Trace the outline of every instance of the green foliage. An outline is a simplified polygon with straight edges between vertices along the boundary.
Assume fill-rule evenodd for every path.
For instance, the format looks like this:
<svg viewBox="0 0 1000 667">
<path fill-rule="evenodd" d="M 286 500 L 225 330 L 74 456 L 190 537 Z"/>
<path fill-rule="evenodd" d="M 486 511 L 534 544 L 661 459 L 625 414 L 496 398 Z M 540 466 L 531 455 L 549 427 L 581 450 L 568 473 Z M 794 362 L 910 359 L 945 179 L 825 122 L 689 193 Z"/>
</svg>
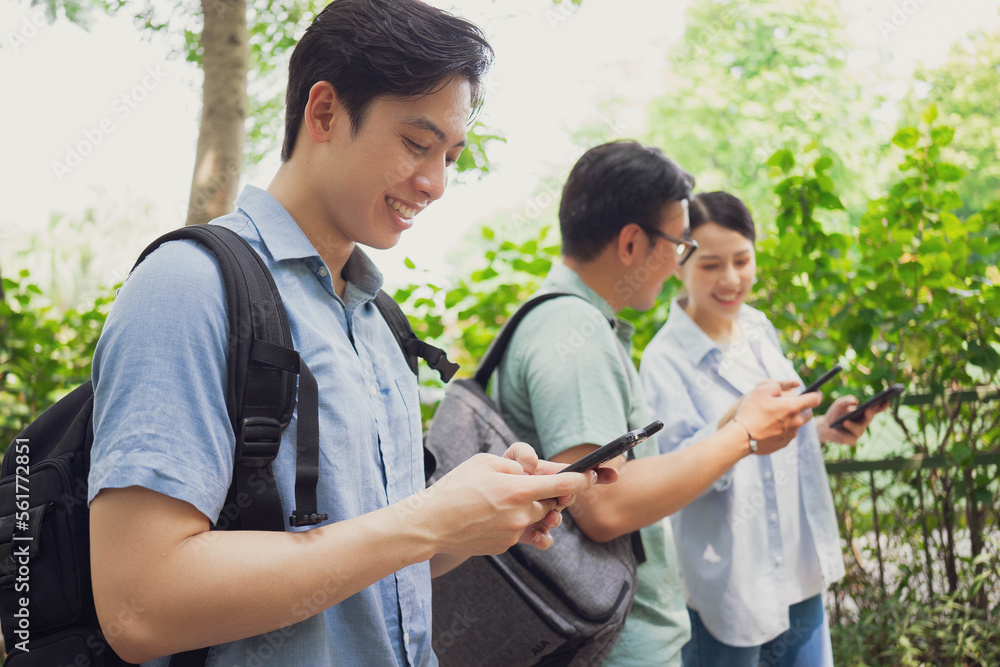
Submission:
<svg viewBox="0 0 1000 667">
<path fill-rule="evenodd" d="M 891 185 L 887 196 L 871 202 L 859 228 L 862 258 L 853 277 L 844 317 L 839 321 L 843 329 L 852 333 L 858 363 L 873 369 L 872 380 L 893 379 L 938 394 L 952 388 L 995 383 L 1000 369 L 1000 290 L 996 283 L 996 267 L 1000 254 L 1000 203 L 962 219 L 956 214 L 963 206 L 953 184 L 964 176 L 960 169 L 941 160 L 941 149 L 953 139 L 953 128 L 934 124 L 938 112 L 932 105 L 925 114 L 921 128 L 907 127 L 899 130 L 892 141 L 907 151 L 900 167 L 901 179 Z"/>
<path fill-rule="evenodd" d="M 944 157 L 966 171 L 966 177 L 956 183 L 955 189 L 965 203 L 959 214 L 966 214 L 986 208 L 1000 190 L 1000 133 L 996 118 L 1000 100 L 1000 30 L 987 31 L 979 30 L 953 46 L 949 60 L 938 68 L 919 67 L 915 73 L 910 95 L 904 105 L 904 119 L 915 125 L 921 112 L 931 100 L 937 103 L 942 121 L 955 125 L 955 138 L 943 151 Z"/>
<path fill-rule="evenodd" d="M 396 291 L 393 296 L 404 308 L 417 335 L 444 345 L 449 351 L 449 356 L 462 365 L 461 375 L 471 376 L 477 363 L 504 322 L 540 285 L 542 280 L 559 256 L 559 245 L 551 240 L 551 228 L 543 227 L 536 236 L 521 243 L 501 239 L 491 227 L 482 227 L 481 233 L 486 265 L 472 271 L 468 278 L 463 277 L 447 288 L 429 284 L 413 283 Z M 429 380 L 429 384 L 441 384 L 435 380 Z M 406 265 L 414 269 L 412 262 Z"/>
<path fill-rule="evenodd" d="M 778 151 L 767 161 L 772 173 L 781 179 L 774 189 L 777 201 L 775 224 L 757 244 L 758 280 L 753 298 L 754 304 L 766 313 L 779 331 L 793 358 L 797 360 L 800 374 L 810 376 L 806 369 L 824 365 L 840 356 L 840 342 L 832 339 L 827 325 L 843 303 L 851 264 L 852 239 L 846 234 L 827 230 L 836 226 L 830 213 L 844 209 L 829 172 L 837 163 L 833 154 L 813 146 L 818 155 L 808 163 L 798 167 L 792 153 L 787 150 Z"/>
<path fill-rule="evenodd" d="M 29 272 L 23 269 L 16 278 L 3 277 L 3 299 L 0 303 L 0 447 L 5 448 L 29 421 L 75 386 L 89 378 L 93 353 L 112 299 L 110 295 L 102 297 L 84 311 L 70 310 L 62 314 L 54 313 L 51 307 L 43 305 L 42 291 L 29 280 Z"/>
<path fill-rule="evenodd" d="M 869 113 L 880 103 L 876 96 L 862 94 L 858 77 L 848 70 L 845 59 L 850 46 L 838 4 L 833 0 L 747 2 L 743 0 L 715 0 L 689 4 L 683 41 L 668 57 L 667 93 L 651 105 L 649 139 L 697 177 L 700 190 L 724 189 L 739 194 L 761 220 L 772 219 L 773 201 L 767 178 L 767 158 L 780 149 L 798 150 L 818 137 L 841 157 L 829 174 L 840 183 L 846 206 L 861 213 L 876 155 L 867 147 L 875 143 Z"/>
<path fill-rule="evenodd" d="M 874 574 L 872 491 L 863 478 L 834 478 L 833 487 L 842 526 L 854 556 L 846 579 L 835 592 L 838 611 L 832 628 L 838 665 L 997 664 L 1000 637 L 995 620 L 1000 609 L 994 574 L 1000 566 L 999 545 L 990 536 L 1000 520 L 1000 472 L 972 465 L 976 453 L 995 450 L 1000 437 L 1000 411 L 996 402 L 962 403 L 946 400 L 948 389 L 998 382 L 1000 343 L 997 260 L 1000 249 L 1000 202 L 963 219 L 956 215 L 962 204 L 954 189 L 964 172 L 941 159 L 941 150 L 955 135 L 931 107 L 924 112 L 921 126 L 900 128 L 893 142 L 902 155 L 899 176 L 884 196 L 870 202 L 859 226 L 848 226 L 837 186 L 838 155 L 812 142 L 798 153 L 782 148 L 765 161 L 773 178 L 774 223 L 764 222 L 758 242 L 758 281 L 751 300 L 775 322 L 800 373 L 808 377 L 840 360 L 851 369 L 844 385 L 862 396 L 893 380 L 906 383 L 911 391 L 935 393 L 937 402 L 893 411 L 913 453 L 944 454 L 958 467 L 927 472 L 879 473 L 876 480 L 886 586 Z M 482 250 L 486 261 L 448 288 L 413 284 L 397 293 L 418 333 L 445 343 L 470 374 L 502 323 L 537 287 L 559 252 L 547 228 L 525 243 L 503 239 L 521 228 L 511 231 L 485 227 L 472 245 Z M 645 313 L 621 313 L 637 325 L 634 352 L 636 359 L 664 320 L 677 283 L 667 283 L 657 307 Z M 424 408 L 425 421 L 433 415 L 433 399 Z M 423 394 L 438 399 L 440 391 Z"/>
<path fill-rule="evenodd" d="M 978 665 L 984 667 L 1000 664 L 1000 648 L 995 621 L 987 611 L 965 604 L 961 594 L 938 594 L 929 603 L 919 604 L 884 595 L 875 582 L 869 588 L 858 588 L 855 600 L 860 600 L 861 609 L 842 624 L 834 624 L 831 629 L 835 665 L 895 665 L 904 666 L 943 665 Z M 994 560 L 994 569 L 1000 564 Z"/>
<path fill-rule="evenodd" d="M 996 452 L 1000 407 L 996 401 L 959 403 L 949 391 L 977 385 L 996 385 L 1000 379 L 1000 272 L 1000 201 L 962 219 L 962 201 L 955 188 L 965 174 L 940 156 L 955 134 L 950 126 L 939 124 L 937 108 L 932 105 L 921 114 L 921 125 L 902 127 L 892 139 L 903 155 L 898 177 L 884 196 L 870 202 L 856 230 L 838 231 L 837 211 L 842 208 L 833 179 L 827 175 L 836 160 L 827 152 L 801 170 L 792 152 L 778 151 L 768 162 L 783 179 L 774 190 L 778 198 L 776 230 L 759 242 L 756 303 L 778 326 L 798 368 L 824 369 L 836 361 L 847 361 L 850 371 L 844 383 L 856 393 L 871 393 L 890 382 L 903 382 L 911 392 L 929 393 L 937 399 L 911 408 L 896 406 L 893 415 L 912 453 L 942 454 L 956 467 L 936 469 L 918 478 L 913 471 L 876 476 L 875 488 L 858 479 L 834 479 L 836 504 L 855 559 L 837 593 L 838 617 L 833 629 L 838 665 L 997 664 L 997 546 L 989 542 L 1000 517 L 1000 484 L 997 471 L 972 465 L 977 452 Z M 871 502 L 878 502 L 886 586 L 871 573 L 879 552 L 873 547 L 874 515 Z"/>
<path fill-rule="evenodd" d="M 461 154 L 455 165 L 458 172 L 468 172 L 481 177 L 491 171 L 486 151 L 487 146 L 492 142 L 496 141 L 506 143 L 506 138 L 477 121 L 467 132 L 467 144 L 465 149 Z"/>
</svg>

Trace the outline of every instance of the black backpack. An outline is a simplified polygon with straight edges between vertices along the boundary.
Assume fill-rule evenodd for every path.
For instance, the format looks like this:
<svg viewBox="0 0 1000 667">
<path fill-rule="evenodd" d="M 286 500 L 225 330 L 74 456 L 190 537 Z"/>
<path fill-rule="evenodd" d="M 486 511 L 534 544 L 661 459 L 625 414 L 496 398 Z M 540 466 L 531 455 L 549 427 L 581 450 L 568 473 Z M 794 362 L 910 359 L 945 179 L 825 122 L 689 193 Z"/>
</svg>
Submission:
<svg viewBox="0 0 1000 667">
<path fill-rule="evenodd" d="M 552 533 L 554 545 L 545 551 L 518 543 L 501 555 L 472 557 L 450 572 L 433 580 L 433 646 L 442 667 L 463 667 L 486 664 L 507 667 L 586 665 L 600 664 L 621 631 L 633 601 L 636 588 L 636 566 L 645 559 L 638 531 L 603 544 L 593 541 L 576 526 L 569 512 L 563 512 L 563 525 Z M 566 293 L 547 293 L 530 299 L 507 322 L 488 349 L 473 379 L 456 379 L 448 387 L 425 438 L 424 444 L 438 464 L 429 482 L 433 482 L 478 452 L 500 455 L 517 439 L 486 390 L 491 376 L 499 364 L 519 322 L 537 305 L 556 297 L 577 295 Z"/>
<path fill-rule="evenodd" d="M 95 611 L 90 573 L 88 478 L 93 437 L 93 385 L 89 380 L 45 411 L 11 443 L 0 467 L 0 621 L 8 654 L 4 667 L 79 665 L 118 667 L 127 664 L 114 653 L 102 634 Z M 328 517 L 317 510 L 316 490 L 319 474 L 317 382 L 293 345 L 282 300 L 262 259 L 243 238 L 223 226 L 201 225 L 174 230 L 153 242 L 141 255 L 135 266 L 164 242 L 183 239 L 196 240 L 217 257 L 224 282 L 229 317 L 227 408 L 236 438 L 233 476 L 227 499 L 214 529 L 284 530 L 285 522 L 270 466 L 278 451 L 281 435 L 298 403 L 295 504 L 290 523 L 297 526 L 315 525 Z M 416 338 L 399 306 L 381 290 L 374 301 L 397 339 L 412 371 L 417 373 L 417 357 L 425 358 L 446 382 L 458 368 L 440 350 Z M 204 665 L 209 648 L 173 655 L 171 667 Z"/>
</svg>

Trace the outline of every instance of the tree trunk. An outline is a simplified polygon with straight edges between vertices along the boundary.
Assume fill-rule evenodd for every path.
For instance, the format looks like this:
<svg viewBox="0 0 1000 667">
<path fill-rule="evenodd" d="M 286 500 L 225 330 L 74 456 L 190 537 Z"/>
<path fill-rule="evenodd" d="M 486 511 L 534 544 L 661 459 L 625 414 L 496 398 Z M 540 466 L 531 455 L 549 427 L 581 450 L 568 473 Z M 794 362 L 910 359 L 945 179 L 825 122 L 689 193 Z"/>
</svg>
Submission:
<svg viewBox="0 0 1000 667">
<path fill-rule="evenodd" d="M 201 0 L 204 24 L 201 42 L 203 48 L 202 63 L 204 75 L 203 92 L 203 107 L 186 225 L 205 223 L 233 211 L 243 157 L 244 125 L 247 113 L 248 40 L 246 18 L 246 0 Z"/>
</svg>

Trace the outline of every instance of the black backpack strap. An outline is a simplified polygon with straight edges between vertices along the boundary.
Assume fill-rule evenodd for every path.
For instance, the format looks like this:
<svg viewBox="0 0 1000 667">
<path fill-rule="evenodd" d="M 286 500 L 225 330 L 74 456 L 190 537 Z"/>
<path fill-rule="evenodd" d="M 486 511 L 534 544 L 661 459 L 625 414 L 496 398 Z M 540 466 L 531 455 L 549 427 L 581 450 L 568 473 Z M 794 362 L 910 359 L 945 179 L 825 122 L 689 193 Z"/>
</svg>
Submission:
<svg viewBox="0 0 1000 667">
<path fill-rule="evenodd" d="M 197 241 L 214 254 L 220 266 L 227 299 L 229 320 L 227 405 L 236 440 L 233 480 L 224 510 L 227 529 L 283 531 L 285 524 L 271 466 L 279 448 L 281 432 L 288 424 L 296 404 L 296 373 L 299 377 L 298 447 L 296 454 L 296 507 L 290 519 L 291 525 L 315 525 L 326 518 L 317 512 L 316 485 L 318 477 L 318 398 L 315 380 L 294 348 L 283 304 L 272 277 L 261 257 L 242 237 L 226 228 L 214 225 L 196 225 L 178 229 L 159 238 L 143 252 L 137 264 L 162 243 L 184 239 Z"/>
<path fill-rule="evenodd" d="M 582 295 L 566 292 L 552 292 L 535 296 L 525 302 L 503 326 L 490 345 L 481 361 L 473 380 L 485 390 L 493 373 L 499 365 L 517 327 L 526 315 L 539 305 L 554 298 L 565 296 L 573 296 L 583 299 Z"/>
<path fill-rule="evenodd" d="M 418 374 L 418 358 L 422 358 L 428 363 L 430 367 L 438 372 L 443 382 L 448 382 L 459 368 L 459 365 L 449 360 L 445 351 L 426 342 L 417 337 L 413 331 L 406 316 L 392 297 L 380 289 L 374 300 L 375 305 L 389 326 L 402 350 L 413 373 Z"/>
</svg>

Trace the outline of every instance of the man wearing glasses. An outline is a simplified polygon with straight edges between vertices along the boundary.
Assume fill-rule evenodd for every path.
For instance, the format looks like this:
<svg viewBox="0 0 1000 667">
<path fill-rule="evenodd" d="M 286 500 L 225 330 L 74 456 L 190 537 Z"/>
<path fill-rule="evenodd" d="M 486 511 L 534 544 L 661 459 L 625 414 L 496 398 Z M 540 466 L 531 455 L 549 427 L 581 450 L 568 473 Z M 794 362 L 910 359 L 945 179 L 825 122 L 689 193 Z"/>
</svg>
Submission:
<svg viewBox="0 0 1000 667">
<path fill-rule="evenodd" d="M 615 141 L 588 150 L 573 167 L 563 190 L 559 211 L 563 263 L 553 267 L 538 292 L 567 292 L 576 296 L 548 300 L 529 313 L 517 328 L 500 368 L 493 392 L 505 419 L 519 438 L 535 446 L 542 457 L 559 462 L 571 462 L 626 432 L 665 416 L 649 413 L 637 373 L 628 352 L 634 327 L 616 315 L 626 307 L 646 311 L 654 305 L 663 285 L 698 248 L 688 234 L 688 199 L 695 179 L 658 150 L 630 141 Z M 744 456 L 774 452 L 789 442 L 785 434 L 808 418 L 800 413 L 818 404 L 819 395 L 785 396 L 781 384 L 771 381 L 748 393 L 738 408 L 737 419 L 689 449 L 662 455 L 652 438 L 635 448 L 635 460 L 615 459 L 621 483 L 592 489 L 578 499 L 573 518 L 588 537 L 600 543 L 640 530 L 646 559 L 638 568 L 638 583 L 634 603 L 625 627 L 606 659 L 605 665 L 680 665 L 680 650 L 689 638 L 689 622 L 681 589 L 670 525 L 664 518 L 693 501 Z M 756 437 L 753 441 L 739 423 L 745 424 Z"/>
</svg>

